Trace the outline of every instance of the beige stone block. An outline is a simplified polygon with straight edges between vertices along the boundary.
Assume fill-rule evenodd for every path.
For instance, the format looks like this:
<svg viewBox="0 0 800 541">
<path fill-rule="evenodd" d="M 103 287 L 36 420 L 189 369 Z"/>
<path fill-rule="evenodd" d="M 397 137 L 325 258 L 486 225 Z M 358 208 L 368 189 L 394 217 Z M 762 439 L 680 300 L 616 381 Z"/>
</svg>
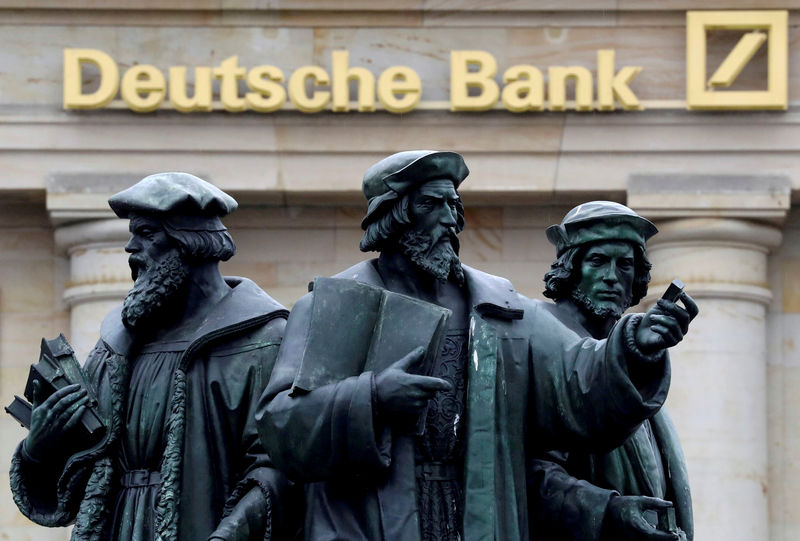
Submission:
<svg viewBox="0 0 800 541">
<path fill-rule="evenodd" d="M 344 270 L 353 264 L 368 257 L 362 253 L 360 258 L 348 263 L 332 262 L 296 263 L 282 263 L 277 266 L 278 282 L 277 287 L 281 288 L 290 287 L 305 287 L 317 277 L 322 276 L 332 276 Z"/>
<path fill-rule="evenodd" d="M 239 262 L 235 257 L 234 259 L 221 264 L 220 268 L 224 275 L 229 276 L 240 276 L 248 278 L 254 281 L 261 287 L 266 290 L 278 284 L 278 277 L 275 263 L 248 261 Z"/>
<path fill-rule="evenodd" d="M 478 262 L 475 266 L 483 271 L 494 275 L 501 276 L 511 281 L 517 292 L 529 297 L 544 299 L 540 292 L 544 289 L 542 279 L 542 277 L 550 265 L 540 262 L 534 261 L 516 261 L 501 260 L 497 261 L 492 261 Z"/>
<path fill-rule="evenodd" d="M 7 229 L 38 228 L 47 229 L 51 227 L 45 208 L 43 191 L 33 190 L 34 186 L 22 193 L 9 190 L 5 190 L 6 184 L 0 184 L 4 189 L 0 204 L 0 228 Z"/>
<path fill-rule="evenodd" d="M 338 207 L 336 209 L 334 222 L 337 228 L 340 227 L 345 228 L 360 229 L 361 221 L 366 214 L 367 206 L 366 199 L 362 203 L 356 206 Z"/>
<path fill-rule="evenodd" d="M 273 25 L 307 27 L 358 27 L 362 26 L 377 27 L 416 27 L 422 25 L 424 16 L 422 12 L 409 10 L 375 12 L 370 7 L 363 11 L 303 11 L 297 10 L 281 11 L 276 13 L 255 13 L 255 19 L 269 26 Z M 223 21 L 227 24 L 253 24 L 253 18 L 252 12 L 241 12 L 243 13 L 223 14 Z"/>
<path fill-rule="evenodd" d="M 722 171 L 746 175 L 779 174 L 788 176 L 791 180 L 793 193 L 800 185 L 800 165 L 781 153 L 745 152 L 726 153 L 722 159 L 717 152 L 706 152 L 688 153 L 665 150 L 657 152 L 615 153 L 564 153 L 559 156 L 555 186 L 556 193 L 562 196 L 577 196 L 590 197 L 594 199 L 607 198 L 624 201 L 627 179 L 631 172 L 668 173 L 718 174 Z"/>
<path fill-rule="evenodd" d="M 22 313 L 41 312 L 53 309 L 54 292 L 53 287 L 53 268 L 52 261 L 48 260 L 30 261 L 18 260 L 16 261 L 6 261 L 0 264 L 0 307 L 3 313 L 12 312 Z"/>
<path fill-rule="evenodd" d="M 423 26 L 430 27 L 574 27 L 578 26 L 597 27 L 611 26 L 618 24 L 619 13 L 606 11 L 482 11 L 430 11 L 424 13 Z M 531 6 L 535 8 L 539 6 L 538 3 Z"/>
<path fill-rule="evenodd" d="M 359 245 L 364 232 L 360 228 L 344 227 L 340 227 L 335 230 L 335 259 L 339 264 L 344 265 L 348 262 L 361 260 L 372 255 L 360 252 Z"/>
<path fill-rule="evenodd" d="M 779 4 L 771 5 L 760 0 L 706 0 L 702 3 L 702 7 L 698 6 L 697 2 L 690 0 L 666 0 L 655 4 L 646 0 L 619 0 L 616 7 L 620 10 L 650 10 L 654 9 L 663 10 L 669 9 L 680 10 L 687 10 L 702 9 L 706 10 L 727 9 L 740 9 L 744 10 L 761 9 L 790 9 L 800 7 L 796 0 L 788 0 Z"/>
<path fill-rule="evenodd" d="M 481 262 L 497 260 L 501 258 L 503 233 L 500 229 L 484 227 L 466 229 L 459 235 L 460 245 L 460 252 L 459 256 L 462 261 L 470 265 L 477 265 Z"/>
<path fill-rule="evenodd" d="M 503 207 L 503 226 L 506 228 L 521 228 L 528 227 L 540 230 L 542 236 L 545 235 L 544 231 L 549 225 L 558 224 L 572 207 L 560 205 L 526 205 L 524 206 L 509 206 Z"/>
<path fill-rule="evenodd" d="M 26 525 L 22 526 L 0 526 L 0 539 L 6 539 L 16 541 L 66 541 L 69 539 L 71 530 L 66 528 L 48 528 L 32 524 L 32 523 L 20 515 L 21 520 L 25 519 Z"/>
<path fill-rule="evenodd" d="M 553 189 L 553 182 L 556 172 L 557 156 L 549 154 L 490 154 L 464 153 L 464 158 L 470 169 L 470 175 L 460 188 L 461 195 L 467 208 L 472 198 L 477 195 L 482 203 L 495 204 L 518 203 L 549 197 Z"/>
<path fill-rule="evenodd" d="M 800 258 L 796 259 L 784 259 L 782 263 L 782 271 L 783 275 L 782 288 L 783 311 L 786 313 L 800 314 Z"/>
<path fill-rule="evenodd" d="M 550 245 L 543 233 L 540 230 L 525 228 L 504 229 L 502 241 L 502 251 L 503 259 L 515 261 L 552 261 L 554 258 L 555 251 L 552 245 Z"/>
<path fill-rule="evenodd" d="M 487 113 L 483 116 L 480 129 L 476 129 L 471 115 L 454 115 L 443 112 L 429 112 L 415 115 L 398 124 L 396 118 L 385 113 L 370 115 L 342 114 L 317 116 L 312 121 L 276 126 L 278 150 L 288 152 L 307 152 L 313 150 L 323 152 L 350 152 L 354 149 L 364 152 L 379 152 L 387 155 L 400 150 L 419 148 L 442 149 L 453 149 L 461 152 L 494 150 L 505 152 L 536 150 L 540 152 L 557 150 L 561 141 L 562 123 L 549 118 L 510 119 L 504 114 Z M 435 129 L 431 129 L 431 119 L 436 119 Z"/>
<path fill-rule="evenodd" d="M 25 373 L 20 376 L 21 380 L 8 384 L 21 386 L 16 392 L 20 392 L 24 386 L 28 368 L 30 364 L 38 360 L 42 338 L 52 339 L 60 333 L 69 334 L 69 325 L 67 314 L 62 312 L 19 313 L 9 312 L 1 312 L 0 317 L 0 374 L 0 387 L 9 381 L 5 371 L 11 367 L 20 367 Z"/>
<path fill-rule="evenodd" d="M 269 294 L 280 303 L 289 309 L 292 307 L 297 300 L 308 292 L 307 285 L 303 285 L 301 286 L 288 286 L 274 287 L 270 289 Z"/>
<path fill-rule="evenodd" d="M 226 150 L 259 152 L 277 147 L 274 130 L 265 117 L 259 126 L 248 126 L 247 122 L 233 123 L 222 123 L 219 116 L 205 115 L 211 122 L 202 129 L 198 129 L 197 120 L 201 115 L 196 114 L 185 122 L 174 122 L 166 123 L 156 117 L 142 117 L 140 122 L 128 124 L 96 124 L 90 129 L 81 129 L 69 124 L 61 123 L 26 125 L 0 125 L 0 147 L 28 150 L 46 149 L 59 150 L 78 150 L 102 148 L 108 150 L 160 151 L 167 147 L 175 151 L 189 152 Z"/>
<path fill-rule="evenodd" d="M 53 230 L 40 228 L 1 228 L 0 233 L 0 261 L 46 261 L 52 259 L 54 251 Z"/>
<path fill-rule="evenodd" d="M 782 330 L 781 340 L 777 345 L 777 349 L 780 355 L 781 363 L 785 366 L 795 368 L 800 368 L 800 333 L 797 332 L 800 327 L 800 314 L 797 313 L 783 314 L 775 324 Z"/>
<path fill-rule="evenodd" d="M 476 0 L 425 0 L 425 10 L 470 10 L 489 11 L 498 10 L 519 11 L 540 10 L 544 11 L 579 10 L 605 10 L 612 11 L 616 9 L 616 2 L 612 0 L 582 0 L 566 3 L 555 0 L 545 0 L 533 3 L 522 0 L 506 0 L 499 3 L 489 4 Z"/>
<path fill-rule="evenodd" d="M 473 206 L 465 209 L 465 221 L 467 229 L 480 228 L 503 228 L 503 207 L 481 207 Z"/>
<path fill-rule="evenodd" d="M 756 136 L 752 124 L 743 119 L 726 118 L 716 122 L 684 117 L 675 125 L 640 123 L 635 118 L 624 124 L 606 123 L 602 118 L 584 122 L 585 118 L 568 121 L 564 129 L 562 148 L 565 152 L 615 152 L 623 149 L 632 152 L 648 152 L 665 150 L 689 152 L 708 151 L 756 151 L 797 150 L 800 146 L 794 135 L 797 128 L 793 125 L 773 125 Z M 720 132 L 724 128 L 724 137 Z"/>
<path fill-rule="evenodd" d="M 238 209 L 223 220 L 236 241 L 236 231 L 250 229 L 262 229 L 266 228 L 273 229 L 307 227 L 313 227 L 317 228 L 332 227 L 337 213 L 337 209 L 319 206 L 312 207 L 308 206 L 281 206 L 253 205 L 243 204 L 239 201 L 240 205 Z"/>
<path fill-rule="evenodd" d="M 289 230 L 285 229 L 271 230 L 243 230 L 238 233 L 242 245 L 257 247 L 237 254 L 236 259 L 241 265 L 252 261 L 265 262 L 307 262 L 332 261 L 335 255 L 334 240 L 335 234 L 333 229 L 308 228 Z"/>
</svg>

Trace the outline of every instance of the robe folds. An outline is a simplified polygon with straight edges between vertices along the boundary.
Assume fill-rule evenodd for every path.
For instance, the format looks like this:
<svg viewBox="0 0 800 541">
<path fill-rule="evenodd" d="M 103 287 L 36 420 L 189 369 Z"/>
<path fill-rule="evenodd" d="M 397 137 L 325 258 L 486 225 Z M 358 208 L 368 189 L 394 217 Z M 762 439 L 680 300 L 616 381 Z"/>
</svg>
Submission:
<svg viewBox="0 0 800 541">
<path fill-rule="evenodd" d="M 693 540 L 693 522 L 692 505 L 686 463 L 675 428 L 666 410 L 662 409 L 644 421 L 622 445 L 607 452 L 592 454 L 582 450 L 567 453 L 552 450 L 531 461 L 529 469 L 530 517 L 533 524 L 532 540 L 541 541 L 600 541 L 608 501 L 615 495 L 638 495 L 662 498 L 673 503 L 677 526 L 685 532 L 689 541 Z M 589 332 L 569 314 L 553 303 L 545 307 L 580 337 L 589 336 Z"/>
<path fill-rule="evenodd" d="M 284 527 L 292 510 L 286 500 L 290 487 L 284 476 L 274 469 L 259 440 L 253 417 L 257 400 L 266 385 L 279 348 L 288 312 L 247 278 L 225 278 L 231 289 L 187 339 L 187 344 L 172 375 L 166 424 L 166 439 L 159 471 L 161 484 L 155 504 L 155 538 L 164 541 L 203 541 L 213 533 L 224 537 L 236 532 L 246 532 L 247 540 L 288 539 Z M 75 541 L 105 540 L 111 538 L 110 528 L 122 476 L 117 455 L 122 431 L 126 421 L 125 403 L 131 373 L 128 363 L 135 358 L 137 345 L 131 333 L 122 325 L 119 307 L 108 315 L 101 328 L 101 339 L 90 355 L 84 368 L 98 394 L 99 408 L 108 429 L 101 442 L 67 458 L 63 464 L 44 466 L 30 463 L 19 447 L 12 460 L 11 481 L 15 502 L 26 517 L 47 527 L 65 526 L 75 521 L 72 537 Z M 266 521 L 252 519 L 266 514 Z"/>
<path fill-rule="evenodd" d="M 606 342 L 578 338 L 537 302 L 518 295 L 507 280 L 464 266 L 467 300 L 471 308 L 468 350 L 465 449 L 463 474 L 464 500 L 463 534 L 466 541 L 504 541 L 529 539 L 526 474 L 529 450 L 541 446 L 612 448 L 625 439 L 642 420 L 660 409 L 669 387 L 669 364 L 665 354 L 646 360 L 631 347 L 637 318 L 625 318 Z M 297 302 L 287 323 L 285 338 L 268 387 L 261 399 L 256 416 L 262 439 L 275 464 L 295 481 L 306 483 L 305 540 L 416 541 L 420 540 L 415 478 L 413 433 L 392 427 L 376 411 L 374 374 L 367 371 L 306 393 L 291 391 L 309 329 L 313 291 Z M 362 262 L 336 276 L 384 287 L 374 260 Z"/>
</svg>

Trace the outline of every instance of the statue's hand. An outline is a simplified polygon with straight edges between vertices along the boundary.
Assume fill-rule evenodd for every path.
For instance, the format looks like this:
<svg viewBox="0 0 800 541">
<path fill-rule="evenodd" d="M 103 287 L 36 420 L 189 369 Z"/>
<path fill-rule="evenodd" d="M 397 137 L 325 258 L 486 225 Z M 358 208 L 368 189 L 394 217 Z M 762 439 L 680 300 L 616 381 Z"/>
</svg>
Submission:
<svg viewBox="0 0 800 541">
<path fill-rule="evenodd" d="M 33 381 L 33 406 L 30 430 L 23 444 L 24 450 L 30 458 L 42 462 L 48 461 L 57 449 L 64 449 L 64 436 L 79 422 L 88 401 L 87 391 L 78 384 L 69 385 L 55 392 L 43 402 L 40 401 L 40 385 L 38 381 Z"/>
<path fill-rule="evenodd" d="M 683 302 L 685 309 L 680 307 L 677 303 L 661 299 L 645 314 L 638 327 L 635 336 L 636 344 L 642 352 L 650 354 L 655 351 L 671 347 L 680 342 L 688 331 L 689 324 L 699 312 L 698 307 L 691 297 L 684 292 L 679 297 Z"/>
<path fill-rule="evenodd" d="M 428 402 L 437 392 L 452 389 L 451 384 L 444 379 L 412 374 L 407 371 L 416 363 L 420 361 L 424 354 L 424 348 L 417 348 L 375 376 L 378 411 L 382 417 L 388 417 L 390 422 L 394 419 L 406 421 L 410 418 L 416 418 Z"/>
<path fill-rule="evenodd" d="M 672 503 L 658 498 L 642 496 L 615 496 L 609 501 L 603 525 L 603 538 L 616 541 L 675 541 L 679 539 L 678 534 L 674 532 L 667 532 L 659 530 L 645 519 L 643 515 L 646 510 L 657 510 L 672 507 Z"/>
</svg>

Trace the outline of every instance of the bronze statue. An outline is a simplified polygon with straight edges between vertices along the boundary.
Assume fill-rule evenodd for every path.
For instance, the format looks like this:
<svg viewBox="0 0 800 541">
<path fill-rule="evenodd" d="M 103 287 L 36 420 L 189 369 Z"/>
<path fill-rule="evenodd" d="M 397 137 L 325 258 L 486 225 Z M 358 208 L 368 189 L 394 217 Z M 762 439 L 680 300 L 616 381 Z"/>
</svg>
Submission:
<svg viewBox="0 0 800 541">
<path fill-rule="evenodd" d="M 238 206 L 235 200 L 209 183 L 186 173 L 153 174 L 108 200 L 118 217 L 130 219 L 131 238 L 126 246 L 134 284 L 121 307 L 111 312 L 102 323 L 101 336 L 84 367 L 106 429 L 99 442 L 80 437 L 75 427 L 87 405 L 87 390 L 80 385 L 69 385 L 42 400 L 40 385 L 36 385 L 30 431 L 12 459 L 11 482 L 14 498 L 21 512 L 40 525 L 55 527 L 75 523 L 72 540 L 243 540 L 287 539 L 284 515 L 290 511 L 285 478 L 274 468 L 260 443 L 253 417 L 257 401 L 268 380 L 280 344 L 288 311 L 245 278 L 223 278 L 217 264 L 235 255 L 235 244 L 220 219 Z"/>
<path fill-rule="evenodd" d="M 297 302 L 287 323 L 286 334 L 268 387 L 261 399 L 256 417 L 264 444 L 278 467 L 294 480 L 306 483 L 305 539 L 413 541 L 472 539 L 529 539 L 527 465 L 535 449 L 613 448 L 623 442 L 639 424 L 659 410 L 668 390 L 669 364 L 665 349 L 681 340 L 697 310 L 687 295 L 685 310 L 674 303 L 622 319 L 603 342 L 580 336 L 563 324 L 544 303 L 521 298 L 508 281 L 460 264 L 457 234 L 464 228 L 464 214 L 458 188 L 469 172 L 461 156 L 453 152 L 411 151 L 394 154 L 372 166 L 364 175 L 363 190 L 368 202 L 361 250 L 380 252 L 379 258 L 361 262 L 331 279 L 317 279 L 311 292 Z M 385 302 L 359 304 L 354 298 L 392 298 L 375 292 L 387 291 L 418 303 L 446 309 L 437 316 L 435 309 L 390 310 Z M 393 334 L 409 336 L 405 355 L 377 359 L 375 351 L 399 351 L 398 343 L 382 346 Z M 444 321 L 443 339 L 435 329 Z"/>
<path fill-rule="evenodd" d="M 621 446 L 606 453 L 594 454 L 576 451 L 567 454 L 550 451 L 549 460 L 533 460 L 531 466 L 531 503 L 534 539 L 545 541 L 640 540 L 666 541 L 678 538 L 678 527 L 690 541 L 693 537 L 691 498 L 685 462 L 676 431 L 664 408 L 642 424 Z M 627 308 L 638 303 L 647 293 L 651 266 L 646 255 L 645 242 L 657 232 L 654 225 L 623 205 L 605 201 L 595 201 L 580 205 L 569 212 L 560 224 L 548 228 L 548 238 L 557 248 L 557 259 L 545 275 L 545 295 L 556 302 L 548 307 L 556 317 L 579 336 L 606 337 Z M 658 530 L 655 518 L 646 515 L 668 514 L 673 505 L 677 525 L 672 532 Z"/>
</svg>

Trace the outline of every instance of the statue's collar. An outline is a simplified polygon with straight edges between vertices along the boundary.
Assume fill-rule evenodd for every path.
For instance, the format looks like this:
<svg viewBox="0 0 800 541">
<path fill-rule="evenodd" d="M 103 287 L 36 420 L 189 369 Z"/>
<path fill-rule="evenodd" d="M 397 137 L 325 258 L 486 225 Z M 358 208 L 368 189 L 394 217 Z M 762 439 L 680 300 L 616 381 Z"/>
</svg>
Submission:
<svg viewBox="0 0 800 541">
<path fill-rule="evenodd" d="M 519 296 L 509 281 L 504 278 L 488 274 L 478 270 L 462 264 L 472 307 L 482 316 L 489 316 L 508 320 L 523 319 L 523 307 Z M 377 286 L 386 287 L 377 269 L 377 259 L 361 262 L 335 276 L 341 278 L 347 278 Z"/>
<path fill-rule="evenodd" d="M 261 324 L 275 317 L 288 317 L 288 311 L 268 295 L 249 279 L 238 277 L 225 277 L 225 281 L 232 288 L 214 307 L 205 319 L 187 339 L 190 346 L 211 336 L 221 336 L 241 328 Z M 135 336 L 122 322 L 121 313 L 122 307 L 118 306 L 108 314 L 101 325 L 101 339 L 112 352 L 125 356 L 130 353 L 135 343 Z"/>
</svg>

